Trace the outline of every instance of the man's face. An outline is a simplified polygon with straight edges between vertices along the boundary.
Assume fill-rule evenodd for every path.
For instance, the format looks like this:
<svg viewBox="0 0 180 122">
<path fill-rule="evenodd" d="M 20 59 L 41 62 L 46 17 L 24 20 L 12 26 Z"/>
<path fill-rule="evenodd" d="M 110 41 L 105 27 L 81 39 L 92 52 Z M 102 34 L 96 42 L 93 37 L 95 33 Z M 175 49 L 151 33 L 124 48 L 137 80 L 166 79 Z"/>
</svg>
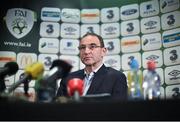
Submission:
<svg viewBox="0 0 180 122">
<path fill-rule="evenodd" d="M 99 63 L 100 65 L 102 61 L 104 56 L 106 53 L 106 48 L 101 47 L 99 39 L 95 36 L 89 35 L 85 37 L 80 41 L 79 49 L 80 51 L 80 57 L 82 62 L 87 66 L 91 66 L 91 65 L 95 66 L 99 66 Z"/>
</svg>

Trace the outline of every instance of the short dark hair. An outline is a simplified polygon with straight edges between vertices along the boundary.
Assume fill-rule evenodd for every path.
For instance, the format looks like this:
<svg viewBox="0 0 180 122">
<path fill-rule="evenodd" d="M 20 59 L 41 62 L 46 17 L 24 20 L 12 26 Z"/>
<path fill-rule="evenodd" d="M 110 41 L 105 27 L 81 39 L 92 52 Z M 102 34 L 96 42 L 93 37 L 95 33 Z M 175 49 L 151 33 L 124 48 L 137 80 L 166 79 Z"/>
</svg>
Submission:
<svg viewBox="0 0 180 122">
<path fill-rule="evenodd" d="M 87 33 L 80 39 L 82 39 L 87 36 L 91 35 L 92 36 L 96 36 L 99 40 L 101 48 L 102 47 L 104 47 L 104 43 L 103 39 L 100 35 L 93 33 Z"/>
</svg>

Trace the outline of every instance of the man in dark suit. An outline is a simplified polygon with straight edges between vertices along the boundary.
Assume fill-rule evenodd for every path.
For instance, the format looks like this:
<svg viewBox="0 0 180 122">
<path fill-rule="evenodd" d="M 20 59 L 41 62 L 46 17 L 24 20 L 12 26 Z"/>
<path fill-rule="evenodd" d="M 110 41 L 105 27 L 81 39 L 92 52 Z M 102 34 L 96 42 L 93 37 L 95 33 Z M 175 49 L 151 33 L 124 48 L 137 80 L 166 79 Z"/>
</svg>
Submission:
<svg viewBox="0 0 180 122">
<path fill-rule="evenodd" d="M 81 60 L 85 66 L 85 68 L 81 70 L 74 72 L 70 73 L 67 77 L 61 80 L 60 85 L 60 86 L 57 92 L 57 96 L 66 96 L 68 95 L 67 90 L 67 84 L 70 79 L 74 78 L 78 78 L 83 79 L 85 83 L 83 92 L 83 96 L 90 95 L 101 94 L 106 93 L 111 95 L 111 97 L 117 99 L 122 100 L 126 100 L 128 95 L 127 93 L 128 89 L 127 85 L 126 76 L 121 72 L 109 67 L 106 67 L 103 63 L 103 58 L 106 54 L 107 50 L 104 46 L 104 43 L 102 37 L 96 34 L 92 33 L 88 33 L 84 35 L 80 41 L 79 47 L 80 55 Z M 89 83 L 86 82 L 90 81 L 89 82 Z"/>
</svg>

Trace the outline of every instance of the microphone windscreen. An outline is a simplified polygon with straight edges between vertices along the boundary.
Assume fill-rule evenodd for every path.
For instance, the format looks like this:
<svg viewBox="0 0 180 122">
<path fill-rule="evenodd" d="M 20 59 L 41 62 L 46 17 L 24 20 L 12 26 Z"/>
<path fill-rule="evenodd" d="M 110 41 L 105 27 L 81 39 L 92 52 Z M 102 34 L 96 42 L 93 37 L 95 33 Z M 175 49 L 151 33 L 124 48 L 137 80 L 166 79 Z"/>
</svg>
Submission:
<svg viewBox="0 0 180 122">
<path fill-rule="evenodd" d="M 30 65 L 28 65 L 25 69 L 25 73 L 27 73 L 27 74 L 31 75 L 32 79 L 36 79 L 43 74 L 44 70 L 44 67 L 42 63 L 38 62 L 34 63 Z"/>
<path fill-rule="evenodd" d="M 6 75 L 10 75 L 8 76 L 15 74 L 19 69 L 19 67 L 17 63 L 15 62 L 9 62 L 7 63 L 6 63 L 4 67 L 8 68 L 9 70 L 8 69 L 8 74 Z"/>
<path fill-rule="evenodd" d="M 62 72 L 59 76 L 59 77 L 66 77 L 70 71 L 72 67 L 72 65 L 71 65 L 65 61 L 57 59 L 58 60 L 54 60 L 50 68 L 50 70 L 55 67 L 59 67 L 57 68 L 62 69 L 63 74 Z M 63 76 L 61 76 L 61 75 L 62 75 Z"/>
<path fill-rule="evenodd" d="M 80 95 L 84 94 L 83 93 L 83 90 L 84 84 L 83 80 L 78 78 L 74 78 L 70 80 L 69 79 L 67 86 L 68 94 L 69 96 L 73 96 L 76 90 L 79 94 Z"/>
</svg>

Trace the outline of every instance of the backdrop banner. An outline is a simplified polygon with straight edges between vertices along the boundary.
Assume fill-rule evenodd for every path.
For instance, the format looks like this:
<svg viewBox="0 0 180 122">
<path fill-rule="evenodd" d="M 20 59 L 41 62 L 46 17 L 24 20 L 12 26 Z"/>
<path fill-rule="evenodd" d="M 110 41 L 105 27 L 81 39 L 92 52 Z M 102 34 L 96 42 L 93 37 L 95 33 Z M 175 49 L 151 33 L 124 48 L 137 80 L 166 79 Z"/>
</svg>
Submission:
<svg viewBox="0 0 180 122">
<path fill-rule="evenodd" d="M 3 67 L 8 61 L 16 61 L 20 68 L 16 75 L 6 78 L 6 82 L 7 88 L 20 78 L 26 66 L 35 62 L 39 61 L 43 63 L 47 73 L 54 59 L 62 59 L 67 61 L 74 66 L 71 71 L 75 71 L 84 67 L 80 60 L 78 47 L 80 38 L 88 32 L 91 33 L 96 33 L 102 36 L 108 52 L 104 59 L 105 65 L 112 67 L 123 72 L 126 76 L 130 70 L 128 63 L 132 57 L 138 61 L 140 71 L 144 76 L 147 72 L 147 67 L 146 65 L 149 60 L 155 60 L 157 64 L 157 71 L 161 79 L 161 98 L 166 99 L 170 98 L 175 99 L 180 98 L 180 6 L 180 0 L 98 0 L 45 0 L 37 2 L 37 0 L 5 0 L 10 3 L 6 5 L 0 4 L 0 43 L 0 67 Z M 29 92 L 32 94 L 31 100 L 35 97 L 34 87 L 35 81 L 31 81 L 29 86 L 30 86 Z M 21 86 L 16 89 L 15 93 L 23 92 L 23 87 Z"/>
</svg>

